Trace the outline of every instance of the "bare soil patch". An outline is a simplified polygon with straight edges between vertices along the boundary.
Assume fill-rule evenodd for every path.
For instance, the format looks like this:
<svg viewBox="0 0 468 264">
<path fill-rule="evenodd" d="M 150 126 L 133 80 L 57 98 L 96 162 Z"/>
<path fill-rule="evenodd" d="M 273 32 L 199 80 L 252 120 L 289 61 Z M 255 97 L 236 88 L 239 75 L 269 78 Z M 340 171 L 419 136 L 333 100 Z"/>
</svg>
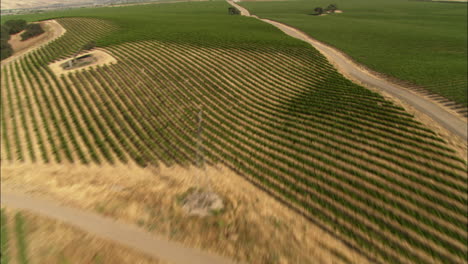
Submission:
<svg viewBox="0 0 468 264">
<path fill-rule="evenodd" d="M 67 74 L 85 69 L 93 68 L 94 67 L 108 64 L 117 63 L 117 60 L 113 56 L 101 49 L 95 49 L 95 50 L 81 54 L 81 55 L 77 56 L 77 63 L 70 68 L 68 68 L 68 62 L 72 60 L 72 58 L 69 58 L 53 62 L 49 66 L 54 73 L 58 76 L 62 74 Z"/>
<path fill-rule="evenodd" d="M 45 21 L 39 22 L 44 30 L 45 31 L 43 34 L 36 36 L 22 42 L 20 36 L 23 32 L 23 31 L 17 34 L 11 36 L 9 43 L 12 47 L 14 52 L 12 56 L 2 61 L 1 64 L 2 66 L 12 61 L 26 53 L 41 47 L 46 44 L 55 39 L 65 34 L 66 30 L 55 20 L 49 20 Z"/>
<path fill-rule="evenodd" d="M 249 263 L 335 263 L 338 259 L 336 253 L 354 263 L 367 263 L 369 262 L 340 241 L 252 185 L 244 179 L 225 167 L 208 167 L 205 174 L 211 179 L 213 191 L 219 194 L 225 204 L 225 209 L 215 215 L 206 217 L 188 216 L 179 203 L 182 195 L 192 188 L 199 186 L 196 180 L 201 173 L 197 168 L 176 167 L 142 168 L 124 165 L 104 166 L 25 164 L 3 164 L 1 170 L 2 189 L 37 194 L 57 200 L 64 204 L 92 211 L 137 225 L 147 230 L 192 247 L 199 248 Z"/>
</svg>

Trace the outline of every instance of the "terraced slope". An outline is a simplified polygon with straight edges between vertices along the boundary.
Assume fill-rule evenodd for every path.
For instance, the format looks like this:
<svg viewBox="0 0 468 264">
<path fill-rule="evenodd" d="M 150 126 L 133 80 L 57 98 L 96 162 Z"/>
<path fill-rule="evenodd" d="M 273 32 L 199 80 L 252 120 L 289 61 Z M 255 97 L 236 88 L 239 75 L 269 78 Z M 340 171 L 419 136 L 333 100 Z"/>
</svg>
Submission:
<svg viewBox="0 0 468 264">
<path fill-rule="evenodd" d="M 416 121 L 402 109 L 387 101 L 379 95 L 354 84 L 340 76 L 316 50 L 304 47 L 271 47 L 253 43 L 237 48 L 214 42 L 201 46 L 183 42 L 148 40 L 110 46 L 105 49 L 117 59 L 119 63 L 56 77 L 47 66 L 49 62 L 73 53 L 83 43 L 113 30 L 115 26 L 103 20 L 84 18 L 64 18 L 58 20 L 67 30 L 66 35 L 50 45 L 2 69 L 2 162 L 103 163 L 135 162 L 143 166 L 160 163 L 189 165 L 195 163 L 197 116 L 198 110 L 203 109 L 203 152 L 208 163 L 224 163 L 349 243 L 376 260 L 397 263 L 463 262 L 467 258 L 466 243 L 467 208 L 466 165 L 442 139 Z"/>
</svg>

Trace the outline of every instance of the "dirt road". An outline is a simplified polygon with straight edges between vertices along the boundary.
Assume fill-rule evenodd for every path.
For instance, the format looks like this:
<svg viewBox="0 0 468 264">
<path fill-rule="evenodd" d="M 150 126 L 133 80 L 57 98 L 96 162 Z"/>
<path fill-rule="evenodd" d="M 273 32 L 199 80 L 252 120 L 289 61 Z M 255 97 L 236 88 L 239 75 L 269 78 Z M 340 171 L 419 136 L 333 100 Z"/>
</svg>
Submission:
<svg viewBox="0 0 468 264">
<path fill-rule="evenodd" d="M 76 209 L 61 206 L 54 202 L 36 197 L 30 197 L 23 194 L 1 192 L 1 205 L 13 208 L 27 210 L 71 224 L 85 231 L 135 249 L 145 253 L 157 259 L 162 259 L 174 263 L 187 264 L 185 263 L 200 264 L 216 263 L 223 264 L 229 264 L 234 262 L 224 258 L 199 251 L 195 249 L 189 248 L 179 243 L 169 241 L 163 238 L 151 235 L 136 227 L 121 223 L 108 218 L 103 217 L 96 214 Z"/>
<path fill-rule="evenodd" d="M 355 82 L 377 88 L 398 99 L 410 105 L 418 111 L 426 115 L 439 124 L 447 130 L 458 136 L 465 141 L 467 140 L 467 122 L 459 117 L 449 112 L 438 104 L 429 99 L 413 93 L 402 87 L 378 77 L 367 71 L 349 59 L 341 52 L 314 39 L 302 32 L 290 26 L 274 21 L 267 19 L 263 19 L 250 15 L 248 10 L 231 1 L 227 2 L 240 10 L 242 15 L 249 16 L 259 19 L 276 27 L 288 35 L 306 42 L 310 44 L 322 53 L 338 70 L 342 74 L 349 79 Z"/>
</svg>

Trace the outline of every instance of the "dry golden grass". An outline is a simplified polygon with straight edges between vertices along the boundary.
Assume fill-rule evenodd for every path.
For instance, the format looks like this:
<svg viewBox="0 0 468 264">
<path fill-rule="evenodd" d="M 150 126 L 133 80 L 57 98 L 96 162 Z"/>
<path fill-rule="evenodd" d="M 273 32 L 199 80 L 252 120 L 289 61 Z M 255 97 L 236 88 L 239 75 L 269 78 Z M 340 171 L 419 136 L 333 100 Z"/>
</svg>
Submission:
<svg viewBox="0 0 468 264">
<path fill-rule="evenodd" d="M 25 222 L 25 229 L 27 248 L 27 255 L 30 263 L 39 263 L 56 264 L 71 263 L 75 264 L 96 263 L 128 263 L 153 264 L 168 263 L 163 261 L 150 258 L 134 250 L 128 249 L 115 243 L 98 238 L 70 225 L 42 216 L 25 211 L 20 211 L 10 208 L 6 208 L 6 212 L 8 219 L 9 235 L 9 248 L 13 249 L 10 254 L 10 258 L 15 264 L 17 250 L 15 245 L 16 241 L 14 235 L 14 216 L 18 211 L 24 216 Z"/>
<path fill-rule="evenodd" d="M 178 199 L 189 189 L 201 185 L 195 180 L 204 174 L 201 170 L 194 168 L 171 167 L 143 168 L 122 165 L 114 166 L 102 166 L 26 164 L 3 164 L 1 178 L 3 189 L 7 191 L 18 191 L 38 194 L 58 200 L 67 205 L 97 211 L 104 215 L 136 224 L 150 231 L 184 243 L 189 246 L 199 248 L 250 263 L 338 263 L 344 259 L 353 263 L 367 263 L 368 261 L 332 236 L 256 188 L 241 177 L 224 167 L 211 167 L 206 169 L 206 175 L 210 180 L 212 189 L 220 194 L 227 205 L 225 211 L 214 216 L 202 218 L 185 215 L 178 203 Z"/>
</svg>

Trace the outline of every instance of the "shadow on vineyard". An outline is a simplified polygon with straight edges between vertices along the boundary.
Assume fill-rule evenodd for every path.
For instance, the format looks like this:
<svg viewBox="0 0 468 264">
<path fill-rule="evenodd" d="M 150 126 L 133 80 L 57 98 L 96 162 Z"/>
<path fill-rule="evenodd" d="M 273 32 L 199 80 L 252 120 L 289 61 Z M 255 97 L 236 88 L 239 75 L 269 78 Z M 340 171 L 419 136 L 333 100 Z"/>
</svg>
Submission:
<svg viewBox="0 0 468 264">
<path fill-rule="evenodd" d="M 2 158 L 10 162 L 70 163 L 109 165 L 128 164 L 151 167 L 180 165 L 187 168 L 197 164 L 200 151 L 209 165 L 224 164 L 333 234 L 374 262 L 401 263 L 460 262 L 468 256 L 466 251 L 468 215 L 467 210 L 466 163 L 445 140 L 419 122 L 403 109 L 374 92 L 352 83 L 337 72 L 317 50 L 285 36 L 273 27 L 252 19 L 226 15 L 224 2 L 205 3 L 185 3 L 149 6 L 150 11 L 165 13 L 162 17 L 153 16 L 156 22 L 173 14 L 182 17 L 176 24 L 165 23 L 150 32 L 167 34 L 146 36 L 140 31 L 121 34 L 126 22 L 138 23 L 151 17 L 131 19 L 142 7 L 129 7 L 125 16 L 118 17 L 106 9 L 80 10 L 84 14 L 94 14 L 94 18 L 61 18 L 56 20 L 68 31 L 64 36 L 2 68 Z M 69 58 L 91 39 L 119 62 L 63 74 L 55 74 L 47 64 Z M 219 27 L 227 29 L 219 37 L 213 23 L 219 9 L 224 14 Z M 185 38 L 180 37 L 191 28 L 185 28 L 194 16 L 198 18 Z M 204 9 L 206 16 L 195 16 L 193 7 Z M 197 115 L 203 108 L 203 127 L 199 127 Z"/>
</svg>

